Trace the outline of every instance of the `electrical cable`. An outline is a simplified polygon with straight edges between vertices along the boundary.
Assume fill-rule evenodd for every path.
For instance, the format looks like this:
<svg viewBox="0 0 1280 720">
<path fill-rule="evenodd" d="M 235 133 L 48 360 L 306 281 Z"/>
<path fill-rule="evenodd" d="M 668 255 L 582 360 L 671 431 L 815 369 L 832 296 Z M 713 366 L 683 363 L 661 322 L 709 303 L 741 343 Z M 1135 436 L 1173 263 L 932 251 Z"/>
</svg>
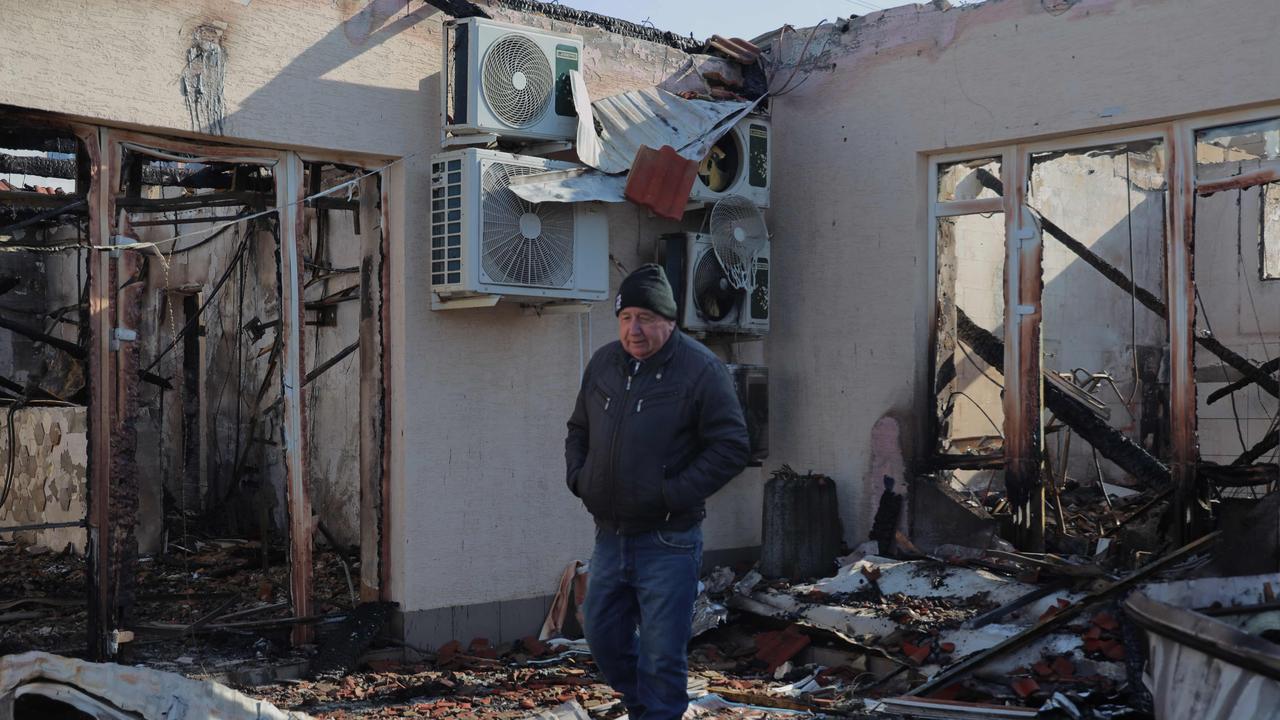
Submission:
<svg viewBox="0 0 1280 720">
<path fill-rule="evenodd" d="M 1229 397 L 1235 422 L 1235 426 L 1241 447 L 1242 452 L 1248 451 L 1248 447 L 1244 438 L 1237 407 L 1235 401 L 1233 392 Z M 1200 308 L 1200 313 L 1205 322 L 1206 328 L 1210 336 L 1214 335 L 1207 311 L 1197 286 L 1194 291 L 1195 293 L 1195 300 Z M 1224 378 L 1224 382 L 1230 383 L 1230 377 L 1224 364 L 1222 368 Z"/>
<path fill-rule="evenodd" d="M 193 316 L 187 320 L 183 327 L 163 351 L 144 369 L 143 373 L 151 371 L 182 339 L 197 323 L 204 311 L 216 297 L 240 261 L 241 262 L 249 240 L 253 234 L 251 225 L 221 276 L 212 288 L 209 294 Z"/>
<path fill-rule="evenodd" d="M 1249 298 L 1251 311 L 1254 318 L 1256 330 L 1265 355 L 1264 362 L 1269 362 L 1273 356 L 1267 345 L 1266 336 L 1263 331 L 1256 305 L 1256 301 L 1252 292 L 1252 283 L 1245 279 L 1242 283 L 1245 287 Z M 1237 240 L 1237 255 L 1238 267 L 1241 272 L 1245 271 L 1242 249 L 1242 204 L 1241 199 L 1238 195 Z M 1260 213 L 1258 233 L 1260 241 L 1266 239 L 1262 236 L 1265 226 L 1265 222 Z M 1265 195 L 1262 189 L 1267 186 L 1259 186 L 1259 207 L 1265 209 Z M 1263 277 L 1259 268 L 1259 278 Z M 1243 189 L 1237 192 L 1242 193 Z"/>
<path fill-rule="evenodd" d="M 844 0 L 854 6 L 869 12 L 878 12 L 883 10 L 885 8 L 877 7 L 866 0 Z"/>
<path fill-rule="evenodd" d="M 7 415 L 7 449 L 6 470 L 3 488 L 0 492 L 0 508 L 4 507 L 11 490 L 15 471 L 16 449 L 16 434 L 14 426 L 14 422 L 16 411 L 27 403 L 25 396 L 16 400 L 10 405 Z"/>
<path fill-rule="evenodd" d="M 1237 265 L 1241 275 L 1241 281 L 1245 286 L 1249 298 L 1251 311 L 1266 362 L 1270 362 L 1272 355 L 1265 339 L 1256 305 L 1256 301 L 1252 292 L 1252 283 L 1250 279 L 1245 277 L 1242 247 L 1242 201 L 1238 195 L 1237 242 Z M 1265 240 L 1265 219 L 1266 191 L 1267 185 L 1259 186 L 1259 225 L 1258 230 L 1260 242 Z M 1276 429 L 1280 422 L 1280 409 L 1278 409 L 1267 430 L 1262 434 L 1264 438 Z M 1261 390 L 1255 386 L 1254 390 L 1260 402 L 1264 400 Z M 1271 461 L 1275 462 L 1276 458 L 1280 456 L 1280 446 L 1272 455 Z M 1263 277 L 1260 272 L 1263 268 L 1259 267 L 1259 278 Z"/>
<path fill-rule="evenodd" d="M 1125 163 L 1126 173 L 1125 177 L 1126 191 L 1126 219 L 1128 242 L 1130 288 L 1129 293 L 1131 304 L 1131 355 L 1133 375 L 1133 383 L 1129 397 L 1123 401 L 1127 408 L 1132 402 L 1138 391 L 1139 383 L 1139 372 L 1137 358 L 1136 333 L 1136 291 L 1137 287 L 1136 266 L 1134 255 L 1134 248 L 1132 218 L 1133 213 L 1132 194 L 1132 182 L 1130 160 L 1131 153 L 1126 146 L 1125 155 Z"/>
<path fill-rule="evenodd" d="M 949 404 L 954 396 L 959 395 L 969 399 L 975 406 L 986 418 L 997 432 L 1003 441 L 1004 436 L 1001 428 L 982 407 L 979 403 L 966 393 L 962 391 L 952 391 L 949 396 L 946 402 Z"/>
<path fill-rule="evenodd" d="M 221 413 L 222 403 L 225 396 L 226 388 L 230 381 L 230 373 L 226 372 L 215 396 L 212 414 L 213 423 L 216 423 Z M 216 315 L 218 326 L 218 342 L 219 346 L 226 342 L 227 333 L 225 321 L 225 314 L 217 311 Z M 235 265 L 238 271 L 237 282 L 238 289 L 242 295 L 243 289 L 242 280 L 244 272 L 244 262 L 240 262 Z M 237 340 L 243 337 L 243 323 L 242 318 L 237 321 L 235 336 Z M 222 448 L 220 444 L 216 449 L 217 455 L 216 461 L 219 468 L 224 467 Z M 254 233 L 248 232 L 245 238 L 251 237 Z M 237 424 L 237 435 L 240 429 Z M 185 360 L 183 373 L 185 373 Z"/>
<path fill-rule="evenodd" d="M 210 236 L 187 246 L 181 247 L 175 247 L 168 251 L 165 256 L 170 258 L 176 254 L 183 253 L 196 249 L 205 245 L 219 237 L 228 230 L 238 227 L 238 223 L 225 225 Z M 236 217 L 248 217 L 249 213 L 244 213 Z"/>
<path fill-rule="evenodd" d="M 956 347 L 960 348 L 966 359 L 979 373 L 982 377 L 998 387 L 1003 391 L 1005 389 L 1004 385 L 986 373 L 976 362 L 965 347 L 963 343 L 957 341 Z"/>
</svg>

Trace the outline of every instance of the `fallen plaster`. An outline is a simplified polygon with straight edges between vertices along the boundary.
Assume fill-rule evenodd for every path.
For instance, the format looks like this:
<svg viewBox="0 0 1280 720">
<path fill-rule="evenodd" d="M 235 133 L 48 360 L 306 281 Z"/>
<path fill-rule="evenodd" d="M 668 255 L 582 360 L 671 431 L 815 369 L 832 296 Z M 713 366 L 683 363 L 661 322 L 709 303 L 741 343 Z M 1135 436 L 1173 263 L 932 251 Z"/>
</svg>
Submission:
<svg viewBox="0 0 1280 720">
<path fill-rule="evenodd" d="M 1037 586 L 1014 580 L 980 569 L 938 564 L 925 565 L 918 561 L 897 561 L 871 556 L 843 567 L 833 576 L 810 584 L 796 585 L 784 590 L 770 590 L 730 596 L 729 606 L 754 614 L 788 620 L 832 632 L 855 643 L 876 642 L 904 630 L 920 618 L 910 611 L 900 615 L 887 612 L 882 604 L 842 604 L 831 600 L 809 601 L 808 597 L 835 598 L 874 592 L 875 586 L 886 599 L 895 596 L 916 600 L 932 598 L 955 600 L 958 606 L 973 607 L 981 603 L 1003 607 L 1036 590 Z M 937 641 L 955 645 L 948 654 L 959 658 L 991 648 L 1026 631 L 1054 607 L 1083 598 L 1084 594 L 1064 591 L 1047 595 L 1006 616 L 1005 622 L 976 628 L 958 627 L 938 629 Z M 1047 655 L 1081 654 L 1083 643 L 1079 634 L 1065 631 L 1051 634 L 1038 643 L 993 659 L 987 666 L 990 671 L 1005 672 L 1036 663 Z M 1093 662 L 1091 672 L 1120 682 L 1125 678 L 1125 668 L 1119 663 Z M 944 667 L 938 663 L 923 663 L 919 670 L 930 676 Z"/>
<path fill-rule="evenodd" d="M 14 697 L 24 694 L 42 694 L 77 706 L 89 712 L 101 708 L 103 703 L 119 712 L 104 716 L 165 720 L 192 720 L 207 718 L 231 720 L 306 720 L 310 716 L 295 712 L 283 712 L 267 702 L 251 698 L 227 687 L 210 681 L 198 681 L 175 674 L 142 667 L 131 667 L 110 663 L 94 663 L 41 652 L 29 652 L 0 658 L 0 717 L 11 718 Z"/>
<path fill-rule="evenodd" d="M 1259 604 L 1274 599 L 1272 595 L 1274 589 L 1280 589 L 1280 573 L 1224 577 L 1209 577 L 1153 583 L 1143 586 L 1143 593 L 1154 601 L 1185 608 L 1201 608 L 1225 601 L 1228 606 Z"/>
</svg>

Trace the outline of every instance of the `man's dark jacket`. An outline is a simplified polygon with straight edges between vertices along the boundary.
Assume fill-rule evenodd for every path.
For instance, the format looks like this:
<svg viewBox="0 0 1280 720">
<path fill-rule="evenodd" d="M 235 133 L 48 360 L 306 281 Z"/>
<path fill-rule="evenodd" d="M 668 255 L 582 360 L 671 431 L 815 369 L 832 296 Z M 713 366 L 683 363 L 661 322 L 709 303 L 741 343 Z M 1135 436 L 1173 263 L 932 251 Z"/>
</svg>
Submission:
<svg viewBox="0 0 1280 720">
<path fill-rule="evenodd" d="M 567 484 L 603 528 L 626 535 L 657 529 L 677 530 L 690 528 L 705 516 L 704 501 L 744 469 L 749 457 L 748 433 L 741 408 L 725 365 L 707 347 L 675 330 L 662 348 L 635 368 L 635 362 L 616 340 L 597 351 L 586 368 L 566 439 Z"/>
</svg>

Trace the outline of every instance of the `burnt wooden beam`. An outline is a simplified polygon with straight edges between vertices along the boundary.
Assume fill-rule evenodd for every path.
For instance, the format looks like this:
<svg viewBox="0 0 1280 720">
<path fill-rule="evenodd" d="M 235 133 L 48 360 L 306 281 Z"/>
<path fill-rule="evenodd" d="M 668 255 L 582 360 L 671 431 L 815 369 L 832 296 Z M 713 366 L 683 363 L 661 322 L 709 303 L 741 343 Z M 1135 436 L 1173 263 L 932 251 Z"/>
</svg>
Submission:
<svg viewBox="0 0 1280 720">
<path fill-rule="evenodd" d="M 40 156 L 17 156 L 0 153 L 0 173 L 29 175 L 40 177 L 76 180 L 78 176 L 78 161 L 73 158 L 52 158 Z M 195 171 L 185 168 L 162 166 L 148 163 L 143 166 L 141 172 L 141 183 L 150 185 L 196 187 L 227 188 L 231 186 L 230 180 L 218 172 Z M 202 185 L 201 180 L 208 182 Z"/>
<path fill-rule="evenodd" d="M 333 356 L 307 373 L 302 384 L 303 388 L 317 378 L 329 369 L 357 350 L 361 344 L 358 338 L 356 341 L 339 351 Z"/>
<path fill-rule="evenodd" d="M 1171 483 L 1170 469 L 1128 437 L 1108 424 L 1087 406 L 1050 383 L 1044 383 L 1044 404 L 1058 419 L 1069 427 L 1105 457 L 1138 479 L 1161 486 Z M 957 335 L 985 362 L 992 367 L 1003 371 L 1004 343 L 972 320 L 957 306 Z"/>
<path fill-rule="evenodd" d="M 0 315 L 0 329 L 5 329 L 27 338 L 35 342 L 44 344 L 63 352 L 78 360 L 86 360 L 89 355 L 89 350 L 76 343 L 53 336 Z M 142 380 L 165 389 L 172 389 L 171 385 L 167 379 L 149 372 L 143 372 L 139 375 Z"/>
<path fill-rule="evenodd" d="M 1089 608 L 1117 597 L 1156 572 L 1185 557 L 1208 548 L 1221 535 L 1220 531 L 1199 538 L 1142 567 L 1119 580 L 1110 583 L 1078 600 L 1051 617 L 985 650 L 969 655 L 939 672 L 926 682 L 910 691 L 907 696 L 926 696 L 939 689 L 949 685 L 993 658 L 1017 649 L 1064 627 Z"/>
<path fill-rule="evenodd" d="M 368 176 L 360 180 L 360 210 L 355 217 L 365 219 L 361 231 L 359 353 L 359 460 L 360 597 L 363 601 L 386 600 L 390 597 L 391 518 L 390 505 L 390 399 L 389 307 L 391 227 L 387 189 L 377 176 Z"/>
<path fill-rule="evenodd" d="M 77 129 L 64 122 L 49 121 L 28 116 L 18 117 L 26 113 L 7 113 L 6 124 L 0 131 L 0 147 L 70 154 L 80 152 L 82 138 L 78 138 Z"/>
<path fill-rule="evenodd" d="M 34 207 L 61 207 L 71 202 L 84 199 L 84 195 L 70 194 L 66 193 L 56 194 L 43 193 L 32 191 L 2 190 L 0 194 L 0 203 L 10 205 Z"/>
<path fill-rule="evenodd" d="M 929 469 L 938 470 L 955 469 L 972 470 L 993 469 L 1004 468 L 1005 460 L 1003 453 L 995 454 L 979 454 L 971 455 L 937 454 L 926 461 Z"/>
<path fill-rule="evenodd" d="M 29 175 L 49 178 L 76 179 L 77 175 L 76 161 L 72 159 L 51 158 L 43 156 L 17 156 L 0 153 L 0 173 Z"/>
<path fill-rule="evenodd" d="M 934 389 L 935 396 L 941 393 L 950 383 L 956 376 L 956 366 L 954 353 L 940 362 L 935 372 Z"/>
<path fill-rule="evenodd" d="M 1210 394 L 1207 399 L 1207 404 L 1212 404 L 1233 393 L 1254 383 L 1256 381 L 1251 377 L 1244 377 Z M 1274 358 L 1259 366 L 1259 370 L 1268 374 L 1273 373 L 1280 368 L 1280 358 Z"/>
<path fill-rule="evenodd" d="M 17 230 L 48 220 L 57 218 L 64 214 L 73 212 L 88 215 L 87 200 L 82 197 L 68 203 L 37 214 L 0 229 L 0 234 L 9 234 Z"/>
<path fill-rule="evenodd" d="M 45 333 L 0 315 L 0 327 L 11 331 L 36 342 L 42 343 L 66 353 L 77 359 L 83 359 L 87 357 L 87 350 L 78 344 Z"/>
<path fill-rule="evenodd" d="M 1197 465 L 1198 474 L 1206 479 L 1217 487 L 1247 487 L 1265 485 L 1280 482 L 1280 466 L 1273 463 L 1231 465 L 1225 466 L 1205 462 Z"/>
<path fill-rule="evenodd" d="M 1250 465 L 1267 453 L 1280 445 L 1280 427 L 1272 430 L 1255 445 L 1232 462 L 1232 466 L 1237 466 Z"/>
<path fill-rule="evenodd" d="M 288 156 L 277 167 L 275 178 L 277 188 L 276 197 L 285 207 L 278 215 L 277 256 L 280 291 L 280 383 L 283 406 L 281 416 L 290 555 L 290 592 L 293 614 L 298 617 L 310 616 L 313 604 L 313 533 L 311 503 L 307 475 L 307 411 L 301 385 L 306 375 L 303 336 L 305 317 L 303 293 L 304 272 L 303 259 L 306 248 L 306 235 L 303 220 L 303 204 L 306 194 L 303 163 L 295 156 Z M 313 637 L 313 627 L 297 625 L 290 639 L 295 646 L 310 643 Z"/>
<path fill-rule="evenodd" d="M 201 195 L 192 195 L 173 198 L 116 197 L 116 208 L 138 212 L 169 212 L 213 207 L 234 206 L 269 207 L 274 201 L 274 195 L 267 193 L 241 191 Z"/>
<path fill-rule="evenodd" d="M 25 397 L 29 399 L 40 400 L 48 400 L 66 402 L 66 398 L 58 397 L 33 384 L 28 386 L 25 386 L 6 377 L 0 376 L 0 391 L 6 392 L 17 398 Z"/>
<path fill-rule="evenodd" d="M 337 210 L 355 212 L 358 216 L 360 208 L 360 204 L 358 200 L 348 200 L 344 198 L 337 198 L 326 196 L 321 196 L 306 201 L 306 206 L 324 210 Z"/>
<path fill-rule="evenodd" d="M 1169 319 L 1166 304 L 1154 294 L 1138 285 L 1127 275 L 1094 253 L 1083 243 L 1076 239 L 1049 219 L 1041 215 L 1040 220 L 1044 232 L 1057 240 L 1110 281 L 1135 298 L 1141 304 L 1162 318 Z M 1274 396 L 1280 397 L 1280 384 L 1258 366 L 1224 345 L 1215 338 L 1197 335 L 1195 342 Z M 1003 182 L 986 170 L 978 169 L 974 173 L 981 184 L 999 194 L 1004 194 Z"/>
<path fill-rule="evenodd" d="M 473 17 L 490 18 L 491 16 L 474 3 L 464 0 L 423 0 L 426 4 L 430 5 L 455 18 L 459 19 Z"/>
</svg>

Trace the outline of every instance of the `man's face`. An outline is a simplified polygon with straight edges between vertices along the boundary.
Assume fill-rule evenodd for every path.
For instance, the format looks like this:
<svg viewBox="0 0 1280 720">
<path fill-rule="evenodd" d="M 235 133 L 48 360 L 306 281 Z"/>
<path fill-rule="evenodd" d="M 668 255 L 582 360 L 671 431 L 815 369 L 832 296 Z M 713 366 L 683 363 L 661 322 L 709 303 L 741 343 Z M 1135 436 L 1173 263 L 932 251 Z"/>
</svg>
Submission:
<svg viewBox="0 0 1280 720">
<path fill-rule="evenodd" d="M 675 322 L 646 309 L 629 307 L 622 309 L 618 316 L 620 340 L 624 350 L 633 357 L 639 360 L 645 360 L 660 350 L 667 341 L 674 330 Z"/>
</svg>

